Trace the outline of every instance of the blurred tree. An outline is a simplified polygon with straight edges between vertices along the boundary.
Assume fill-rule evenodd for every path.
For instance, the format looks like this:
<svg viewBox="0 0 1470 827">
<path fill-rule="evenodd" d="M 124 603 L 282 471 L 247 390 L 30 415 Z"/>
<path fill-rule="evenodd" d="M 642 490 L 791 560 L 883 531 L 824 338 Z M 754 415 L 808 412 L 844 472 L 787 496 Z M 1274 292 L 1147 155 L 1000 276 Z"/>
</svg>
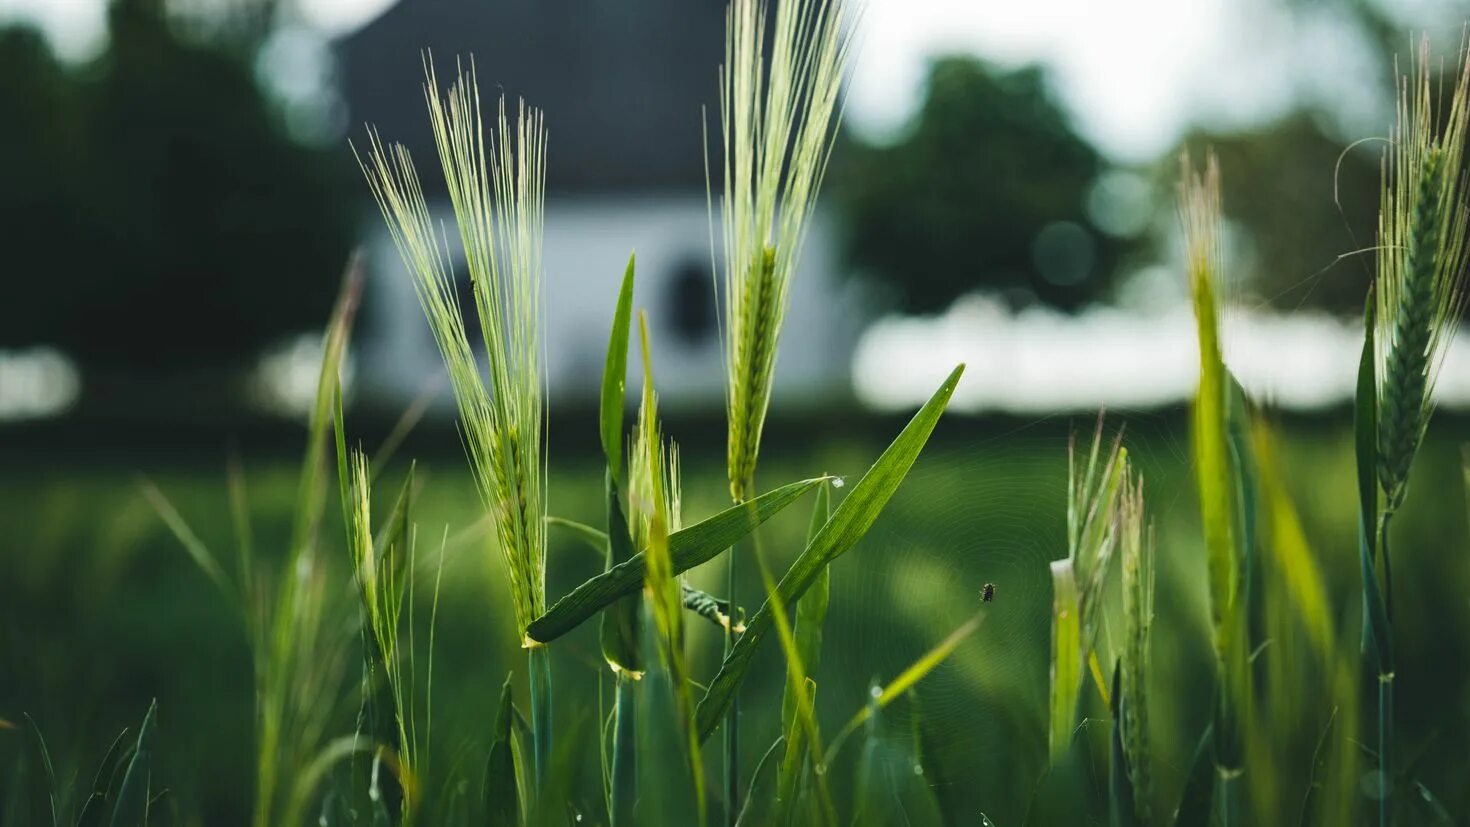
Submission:
<svg viewBox="0 0 1470 827">
<path fill-rule="evenodd" d="M 0 73 L 10 80 L 0 87 L 0 123 L 25 124 L 25 129 L 0 130 L 0 147 L 7 153 L 0 186 L 0 213 L 15 241 L 7 247 L 7 300 L 0 303 L 0 346 L 55 345 L 90 367 L 159 370 L 239 362 L 281 336 L 320 327 L 328 313 L 338 274 L 350 246 L 353 214 L 340 196 L 348 170 L 342 157 L 303 147 L 290 141 L 276 112 L 253 78 L 250 46 L 179 38 L 158 0 L 118 0 L 110 11 L 110 47 L 93 65 L 70 71 L 58 66 L 33 34 L 13 31 L 0 38 Z"/>
<path fill-rule="evenodd" d="M 1033 297 L 1062 308 L 1076 308 L 1104 291 L 1128 242 L 1097 232 L 1085 219 L 1084 198 L 1105 165 L 1097 151 L 1073 129 L 1038 67 L 1002 72 L 972 57 L 947 57 L 932 63 L 922 106 L 902 137 L 889 145 L 851 141 L 831 182 L 846 222 L 847 251 L 858 275 L 869 278 L 900 309 L 911 312 L 943 311 L 955 297 L 980 289 L 998 289 L 1025 300 Z"/>
<path fill-rule="evenodd" d="M 1298 112 L 1263 127 L 1232 133 L 1196 133 L 1185 140 L 1188 146 L 1211 146 L 1220 158 L 1222 174 L 1222 207 L 1240 242 L 1233 246 L 1244 253 L 1233 264 L 1234 275 L 1243 282 L 1242 289 L 1254 299 L 1288 311 L 1308 304 L 1347 314 L 1360 313 L 1374 266 L 1373 254 L 1367 250 L 1374 244 L 1382 141 L 1365 141 L 1350 149 L 1323 129 L 1318 118 L 1308 112 Z M 1168 165 L 1170 175 L 1178 169 Z"/>
</svg>

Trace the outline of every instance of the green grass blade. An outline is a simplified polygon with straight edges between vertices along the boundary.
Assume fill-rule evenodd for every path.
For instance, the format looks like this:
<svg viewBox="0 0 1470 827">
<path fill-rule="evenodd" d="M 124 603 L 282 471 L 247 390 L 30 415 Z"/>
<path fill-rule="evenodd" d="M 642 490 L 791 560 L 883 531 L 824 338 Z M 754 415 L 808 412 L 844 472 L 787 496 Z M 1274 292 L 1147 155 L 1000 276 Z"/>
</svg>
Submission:
<svg viewBox="0 0 1470 827">
<path fill-rule="evenodd" d="M 109 768 L 114 767 L 118 752 L 127 734 L 126 729 L 115 737 L 99 764 L 91 785 L 90 792 L 76 821 L 76 827 L 100 827 L 103 823 L 105 806 L 110 792 L 108 788 L 110 784 Z"/>
<path fill-rule="evenodd" d="M 32 784 L 30 789 L 31 809 L 30 816 L 35 819 L 41 811 L 45 812 L 52 827 L 56 827 L 59 823 L 56 800 L 57 788 L 53 763 L 47 743 L 34 719 L 26 713 L 27 728 L 42 770 L 41 785 Z"/>
<path fill-rule="evenodd" d="M 1313 553 L 1296 507 L 1286 489 L 1284 476 L 1277 457 L 1276 438 L 1267 425 L 1259 422 L 1254 428 L 1253 442 L 1260 482 L 1260 497 L 1266 534 L 1270 542 L 1270 576 L 1282 585 L 1289 598 L 1287 602 L 1299 617 L 1321 662 L 1329 667 L 1336 652 L 1333 614 L 1326 583 L 1319 562 Z"/>
<path fill-rule="evenodd" d="M 786 663 L 787 688 L 800 691 L 791 727 L 794 737 L 799 737 L 811 754 L 820 754 L 822 741 L 814 707 L 814 692 L 815 684 L 808 679 L 784 605 L 779 602 L 771 604 L 773 621 Z M 817 801 L 820 806 L 815 815 L 816 824 L 835 825 L 838 818 L 823 773 L 815 775 L 819 795 Z M 762 557 L 756 554 L 764 588 L 768 597 L 775 594 L 776 588 Z"/>
<path fill-rule="evenodd" d="M 815 581 L 822 569 L 851 549 L 873 524 L 918 457 L 949 401 L 964 369 L 959 365 L 857 484 L 782 579 L 776 590 L 775 600 L 784 606 L 800 598 Z M 726 658 L 699 707 L 698 728 L 702 739 L 712 734 L 744 679 L 757 648 L 773 624 L 770 609 L 773 601 L 769 598 L 748 624 L 747 629 Z"/>
<path fill-rule="evenodd" d="M 517 827 L 519 823 L 519 801 L 515 760 L 512 747 L 512 730 L 514 715 L 512 700 L 512 676 L 508 675 L 502 687 L 491 745 L 487 758 L 482 795 L 487 823 L 493 827 Z"/>
<path fill-rule="evenodd" d="M 591 525 L 565 518 L 553 516 L 546 516 L 545 521 L 549 527 L 561 528 L 603 557 L 608 553 L 608 533 Z"/>
<path fill-rule="evenodd" d="M 151 481 L 143 480 L 140 485 L 143 494 L 165 525 L 199 568 L 226 597 L 233 601 L 239 601 L 238 591 L 225 572 L 214 553 L 206 546 L 164 494 Z"/>
<path fill-rule="evenodd" d="M 157 704 L 156 700 L 151 703 L 140 728 L 137 743 L 120 787 L 110 823 L 111 827 L 139 827 L 146 824 L 148 805 L 151 793 L 151 787 L 153 752 L 156 739 L 156 726 Z"/>
<path fill-rule="evenodd" d="M 1204 731 L 1192 759 L 1189 772 L 1174 819 L 1175 825 L 1209 825 L 1213 808 L 1215 768 L 1212 752 L 1214 740 L 1214 724 L 1209 724 Z"/>
<path fill-rule="evenodd" d="M 616 477 L 622 473 L 622 455 L 624 404 L 636 255 L 630 255 L 620 290 L 611 331 L 601 389 L 599 425 L 602 445 L 608 465 Z"/>
<path fill-rule="evenodd" d="M 372 750 L 359 736 L 351 735 L 337 738 L 327 743 L 301 768 L 300 773 L 292 778 L 289 798 L 285 806 L 285 813 L 276 824 L 302 824 L 310 801 L 317 797 L 316 793 L 322 782 L 340 761 Z"/>
<path fill-rule="evenodd" d="M 853 827 L 887 827 L 891 825 L 904 825 L 908 827 L 938 827 L 945 823 L 933 791 L 920 774 L 914 772 L 917 758 L 909 752 L 908 738 L 896 737 L 885 732 L 881 710 L 872 710 L 864 746 L 858 765 L 855 789 Z"/>
<path fill-rule="evenodd" d="M 885 708 L 908 691 L 951 656 L 955 650 L 979 628 L 985 617 L 983 608 L 948 635 L 930 650 L 909 666 L 873 696 L 870 702 L 851 718 L 833 741 L 823 759 L 823 765 L 830 767 L 839 749 L 846 739 L 875 714 Z"/>
<path fill-rule="evenodd" d="M 809 681 L 793 680 L 811 675 L 819 667 L 822 631 L 830 595 L 830 566 L 823 567 L 812 587 L 798 601 L 795 634 L 795 652 L 804 674 L 795 674 L 788 663 L 788 680 L 783 693 L 782 712 L 782 731 L 788 733 L 778 774 L 777 793 L 781 807 L 772 814 L 784 823 L 803 792 L 804 779 L 811 777 L 812 767 L 810 758 L 812 747 L 799 725 L 801 709 L 812 707 L 815 685 Z M 808 532 L 807 543 L 813 542 L 831 515 L 831 485 L 823 485 L 818 489 Z"/>
<path fill-rule="evenodd" d="M 772 760 L 782 749 L 786 742 L 785 737 L 778 737 L 760 760 L 751 778 L 749 792 L 736 822 L 737 827 L 753 827 L 772 824 L 772 813 L 776 803 L 776 792 L 772 780 L 774 776 L 776 762 Z"/>
<path fill-rule="evenodd" d="M 1392 667 L 1384 662 L 1385 648 L 1380 646 L 1380 641 L 1387 641 L 1389 632 L 1386 608 L 1378 587 L 1375 565 L 1377 555 L 1375 521 L 1379 512 L 1378 481 L 1378 440 L 1376 388 L 1375 304 L 1371 292 L 1365 308 L 1365 335 L 1358 373 L 1354 409 L 1354 426 L 1359 502 L 1359 517 L 1358 521 L 1360 564 L 1364 593 L 1364 614 L 1363 647 L 1366 663 L 1381 674 Z"/>
<path fill-rule="evenodd" d="M 1053 764 L 1066 754 L 1073 733 L 1082 675 L 1080 609 L 1078 592 L 1073 568 L 1069 559 L 1052 561 L 1050 567 L 1053 589 L 1052 632 L 1052 659 L 1050 671 L 1049 720 L 1048 739 L 1050 756 Z"/>
<path fill-rule="evenodd" d="M 822 477 L 788 484 L 768 492 L 748 503 L 733 506 L 708 519 L 669 534 L 669 549 L 675 575 L 708 561 L 729 548 L 761 524 L 828 478 Z M 640 552 L 627 561 L 581 584 L 551 607 L 546 613 L 528 625 L 527 634 L 534 642 L 547 643 L 570 631 L 620 597 L 642 588 L 646 553 Z"/>
<path fill-rule="evenodd" d="M 771 813 L 770 823 L 780 825 L 800 823 L 793 814 L 801 812 L 800 808 L 810 806 L 811 802 L 806 795 L 808 781 L 814 777 L 814 764 L 810 759 L 812 749 L 805 736 L 805 718 L 796 713 L 785 729 L 785 751 L 778 772 L 775 807 Z M 807 708 L 814 708 L 816 687 L 815 683 L 808 679 L 804 687 L 806 696 L 804 704 Z M 821 816 L 813 812 L 807 812 L 807 821 L 815 820 Z"/>
<path fill-rule="evenodd" d="M 684 608 L 724 629 L 734 623 L 736 633 L 743 631 L 743 623 L 733 617 L 731 603 L 681 581 L 682 601 Z M 547 517 L 548 526 L 563 528 L 583 543 L 588 549 L 593 550 L 605 557 L 608 552 L 608 534 L 600 529 L 572 520 L 556 517 Z"/>
<path fill-rule="evenodd" d="M 827 613 L 830 595 L 830 567 L 823 566 L 811 588 L 797 601 L 795 635 L 796 651 L 807 676 L 813 675 L 819 667 L 822 641 L 822 627 Z M 831 485 L 822 485 L 817 492 L 807 538 L 809 544 L 816 538 L 831 515 Z M 782 731 L 789 729 L 796 713 L 799 700 L 797 693 L 799 684 L 794 685 L 788 680 L 782 702 Z"/>
<path fill-rule="evenodd" d="M 324 341 L 316 394 L 309 422 L 307 446 L 304 456 L 296 501 L 295 522 L 291 552 L 294 556 L 303 552 L 314 534 L 325 502 L 321 479 L 328 427 L 332 424 L 336 407 L 339 403 L 340 369 L 347 347 L 362 288 L 363 266 L 361 253 L 354 253 L 345 270 L 342 287 Z"/>
</svg>

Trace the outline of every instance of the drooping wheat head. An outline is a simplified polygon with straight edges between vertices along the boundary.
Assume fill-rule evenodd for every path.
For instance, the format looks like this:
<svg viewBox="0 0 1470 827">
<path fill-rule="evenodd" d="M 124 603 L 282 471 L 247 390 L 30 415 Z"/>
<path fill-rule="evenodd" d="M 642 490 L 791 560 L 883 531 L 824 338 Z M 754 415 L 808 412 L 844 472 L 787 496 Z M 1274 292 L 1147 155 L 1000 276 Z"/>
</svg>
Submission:
<svg viewBox="0 0 1470 827">
<path fill-rule="evenodd" d="M 473 292 L 487 368 L 482 372 L 466 330 L 445 240 L 438 232 L 409 153 L 400 145 L 384 146 L 376 132 L 370 132 L 368 157 L 358 157 L 398 250 L 413 278 L 415 289 L 447 368 L 459 412 L 460 429 L 484 506 L 492 517 L 509 574 L 516 617 L 521 630 L 545 609 L 543 390 L 541 327 L 543 316 L 541 253 L 544 215 L 546 133 L 539 111 L 519 104 L 513 126 L 502 97 L 495 130 L 485 133 L 473 64 L 442 94 L 432 65 L 426 60 L 426 96 L 435 140 Z"/>
<path fill-rule="evenodd" d="M 769 32 L 766 0 L 732 0 L 727 15 L 726 57 L 720 74 L 723 163 L 720 217 L 724 257 L 723 291 L 727 380 L 728 470 L 732 498 L 743 502 L 751 491 L 790 285 L 810 223 L 809 218 L 826 169 L 838 120 L 843 73 L 851 55 L 853 33 L 859 12 L 853 0 L 776 0 L 773 27 Z"/>
<path fill-rule="evenodd" d="M 1463 62 L 1446 114 L 1440 111 L 1440 90 L 1431 84 L 1428 40 L 1418 48 L 1414 73 L 1401 79 L 1396 127 L 1385 159 L 1377 251 L 1376 342 L 1379 461 L 1378 474 L 1388 512 L 1396 510 L 1403 501 L 1409 471 L 1432 412 L 1432 390 L 1463 308 L 1467 214 L 1463 152 L 1470 109 L 1470 62 Z"/>
</svg>

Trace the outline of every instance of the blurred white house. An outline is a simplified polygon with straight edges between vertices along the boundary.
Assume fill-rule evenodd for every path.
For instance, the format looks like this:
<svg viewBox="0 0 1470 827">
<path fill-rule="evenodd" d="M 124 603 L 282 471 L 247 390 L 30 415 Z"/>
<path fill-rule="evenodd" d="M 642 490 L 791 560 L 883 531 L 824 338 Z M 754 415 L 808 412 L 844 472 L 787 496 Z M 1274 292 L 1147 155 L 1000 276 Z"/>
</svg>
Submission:
<svg viewBox="0 0 1470 827">
<path fill-rule="evenodd" d="M 547 369 L 552 399 L 591 402 L 597 394 L 615 300 L 630 251 L 637 254 L 636 306 L 648 312 L 660 396 L 672 405 L 718 406 L 723 398 L 723 372 L 706 192 L 705 126 L 711 135 L 712 165 L 718 166 L 718 66 L 724 55 L 725 1 L 721 0 L 403 0 L 336 44 L 342 90 L 358 142 L 364 122 L 378 126 L 385 141 L 403 142 L 414 156 L 433 208 L 454 234 L 425 111 L 423 53 L 430 49 L 442 83 L 453 77 L 456 58 L 474 59 L 482 95 L 504 94 L 543 109 L 549 134 L 547 209 L 544 247 Z M 784 406 L 851 393 L 850 360 L 860 327 L 850 294 L 839 290 L 835 227 L 819 208 L 795 282 L 776 376 Z M 360 391 L 390 405 L 415 397 L 443 369 L 404 268 L 363 187 L 363 216 L 368 262 L 368 285 L 360 330 L 356 379 Z"/>
</svg>

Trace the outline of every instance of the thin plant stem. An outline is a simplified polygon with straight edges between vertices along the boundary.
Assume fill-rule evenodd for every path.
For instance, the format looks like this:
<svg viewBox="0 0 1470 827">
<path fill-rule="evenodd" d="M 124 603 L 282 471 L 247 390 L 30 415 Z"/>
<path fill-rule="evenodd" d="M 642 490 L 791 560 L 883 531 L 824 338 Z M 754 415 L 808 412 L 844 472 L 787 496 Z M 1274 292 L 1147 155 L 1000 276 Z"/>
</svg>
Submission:
<svg viewBox="0 0 1470 827">
<path fill-rule="evenodd" d="M 724 760 L 724 775 L 727 823 L 731 827 L 737 822 L 740 810 L 738 761 L 739 751 L 738 726 L 740 706 L 738 690 L 732 701 L 723 734 Z M 738 603 L 735 588 L 737 547 L 732 547 L 726 555 L 727 567 L 726 591 L 732 612 Z M 728 657 L 735 644 L 736 634 L 733 621 L 725 630 L 724 643 L 724 656 Z"/>
<path fill-rule="evenodd" d="M 636 800 L 636 697 L 634 691 L 635 679 L 622 670 L 615 677 L 616 690 L 613 756 L 612 760 L 610 816 L 612 827 L 629 827 L 634 824 L 634 804 Z"/>
<path fill-rule="evenodd" d="M 537 787 L 545 788 L 552 746 L 552 678 L 549 652 L 546 646 L 535 646 L 528 651 L 528 668 L 531 703 L 531 725 L 532 731 L 534 771 Z"/>
<path fill-rule="evenodd" d="M 1392 746 L 1394 738 L 1393 699 L 1393 684 L 1395 676 L 1393 670 L 1392 611 L 1392 585 L 1389 538 L 1393 509 L 1384 508 L 1378 523 L 1378 545 L 1383 575 L 1383 601 L 1388 633 L 1384 639 L 1377 641 L 1379 656 L 1377 667 L 1377 730 L 1379 755 L 1380 791 L 1378 810 L 1380 827 L 1388 827 L 1391 823 L 1393 780 Z"/>
</svg>

